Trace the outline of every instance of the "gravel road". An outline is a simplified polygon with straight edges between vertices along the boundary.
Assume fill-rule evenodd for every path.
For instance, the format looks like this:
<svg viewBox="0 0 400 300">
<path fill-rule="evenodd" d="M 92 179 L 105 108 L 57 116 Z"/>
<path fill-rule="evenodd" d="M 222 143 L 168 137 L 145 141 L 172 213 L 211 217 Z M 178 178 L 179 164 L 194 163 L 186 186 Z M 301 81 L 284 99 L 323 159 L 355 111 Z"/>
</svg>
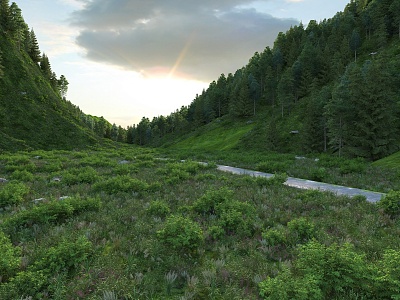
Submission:
<svg viewBox="0 0 400 300">
<path fill-rule="evenodd" d="M 325 191 L 329 191 L 333 192 L 338 195 L 346 195 L 352 197 L 358 195 L 362 195 L 366 197 L 367 201 L 375 203 L 381 199 L 385 194 L 383 193 L 368 191 L 360 189 L 347 187 L 324 183 L 314 181 L 295 178 L 289 177 L 285 183 L 288 186 L 294 187 L 302 189 L 315 189 Z M 273 176 L 273 174 L 266 173 L 228 166 L 218 165 L 218 170 L 235 174 L 244 175 L 259 176 L 268 178 Z"/>
</svg>

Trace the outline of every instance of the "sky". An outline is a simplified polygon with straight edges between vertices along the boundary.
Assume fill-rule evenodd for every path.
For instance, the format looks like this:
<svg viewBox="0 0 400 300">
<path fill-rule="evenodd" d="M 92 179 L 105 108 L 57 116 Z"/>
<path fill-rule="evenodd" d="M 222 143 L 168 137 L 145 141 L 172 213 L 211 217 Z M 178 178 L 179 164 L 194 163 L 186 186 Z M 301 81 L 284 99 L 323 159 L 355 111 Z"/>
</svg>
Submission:
<svg viewBox="0 0 400 300">
<path fill-rule="evenodd" d="M 65 75 L 69 83 L 67 99 L 79 107 L 84 113 L 106 118 L 109 122 L 126 127 L 139 123 L 142 117 L 152 118 L 162 115 L 166 116 L 183 106 L 189 105 L 198 94 L 222 74 L 234 73 L 238 69 L 246 65 L 255 52 L 262 52 L 266 46 L 272 47 L 276 36 L 301 22 L 306 26 L 310 20 L 320 21 L 333 16 L 344 8 L 350 0 L 160 0 L 10 0 L 17 3 L 28 26 L 34 29 L 41 51 L 49 57 L 52 69 L 58 76 Z"/>
</svg>

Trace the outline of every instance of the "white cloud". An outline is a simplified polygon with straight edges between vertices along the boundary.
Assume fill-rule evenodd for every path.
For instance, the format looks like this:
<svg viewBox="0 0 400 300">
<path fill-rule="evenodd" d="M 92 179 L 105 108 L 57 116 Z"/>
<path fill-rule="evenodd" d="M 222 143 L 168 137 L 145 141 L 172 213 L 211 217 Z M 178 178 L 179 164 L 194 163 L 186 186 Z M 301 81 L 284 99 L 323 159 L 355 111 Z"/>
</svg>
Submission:
<svg viewBox="0 0 400 300">
<path fill-rule="evenodd" d="M 76 42 L 86 50 L 87 57 L 94 61 L 112 64 L 153 76 L 159 74 L 189 77 L 200 80 L 209 81 L 214 79 L 222 73 L 234 72 L 238 68 L 242 67 L 256 51 L 261 51 L 268 45 L 272 45 L 279 31 L 285 31 L 293 24 L 298 22 L 293 19 L 278 19 L 266 14 L 242 6 L 254 2 L 249 0 L 206 0 L 200 1 L 194 0 L 181 2 L 177 0 L 165 1 L 120 0 L 118 4 L 110 0 L 92 0 L 86 4 L 84 8 L 74 13 L 71 22 L 81 29 Z"/>
</svg>

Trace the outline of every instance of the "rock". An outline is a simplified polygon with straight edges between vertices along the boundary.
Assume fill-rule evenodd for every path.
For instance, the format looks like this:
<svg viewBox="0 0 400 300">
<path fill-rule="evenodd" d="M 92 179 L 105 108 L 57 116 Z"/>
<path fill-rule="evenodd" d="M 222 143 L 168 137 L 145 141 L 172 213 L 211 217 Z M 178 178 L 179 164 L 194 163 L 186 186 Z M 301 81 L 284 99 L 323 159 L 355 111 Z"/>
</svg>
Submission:
<svg viewBox="0 0 400 300">
<path fill-rule="evenodd" d="M 63 201 L 61 200 L 65 200 L 71 197 L 69 196 L 61 196 L 61 198 L 60 196 L 58 200 Z"/>
<path fill-rule="evenodd" d="M 44 198 L 40 198 L 32 200 L 33 203 L 36 204 L 40 203 L 41 202 L 47 200 Z"/>
<path fill-rule="evenodd" d="M 55 177 L 51 180 L 54 182 L 60 182 L 61 180 L 61 178 L 59 177 Z"/>
<path fill-rule="evenodd" d="M 120 163 L 118 164 L 127 164 L 130 162 L 126 160 L 122 160 L 118 162 Z"/>
<path fill-rule="evenodd" d="M 4 178 L 0 178 L 0 183 L 4 183 L 8 182 L 8 180 Z"/>
</svg>

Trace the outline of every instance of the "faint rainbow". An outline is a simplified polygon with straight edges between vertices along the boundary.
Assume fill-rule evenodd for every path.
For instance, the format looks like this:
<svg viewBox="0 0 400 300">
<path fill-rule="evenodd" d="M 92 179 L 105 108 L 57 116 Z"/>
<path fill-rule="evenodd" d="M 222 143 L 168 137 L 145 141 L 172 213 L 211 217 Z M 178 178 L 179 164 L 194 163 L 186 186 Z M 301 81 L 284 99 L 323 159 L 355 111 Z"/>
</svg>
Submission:
<svg viewBox="0 0 400 300">
<path fill-rule="evenodd" d="M 167 76 L 168 79 L 172 78 L 174 74 L 184 59 L 193 41 L 194 37 L 194 33 L 192 33 L 187 41 L 185 45 L 181 51 L 174 65 L 170 71 Z"/>
</svg>

